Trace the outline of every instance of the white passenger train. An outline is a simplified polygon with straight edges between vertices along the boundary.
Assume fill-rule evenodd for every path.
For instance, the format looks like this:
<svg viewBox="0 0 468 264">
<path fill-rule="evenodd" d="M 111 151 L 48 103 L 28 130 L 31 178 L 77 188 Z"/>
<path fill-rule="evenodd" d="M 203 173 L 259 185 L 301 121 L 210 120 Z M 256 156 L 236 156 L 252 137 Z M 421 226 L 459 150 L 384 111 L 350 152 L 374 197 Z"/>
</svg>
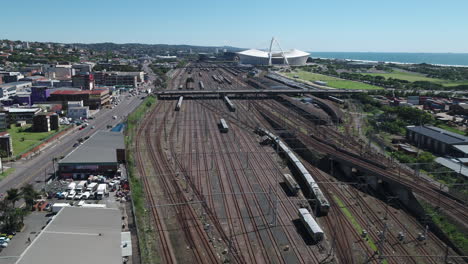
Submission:
<svg viewBox="0 0 468 264">
<path fill-rule="evenodd" d="M 175 110 L 175 111 L 179 111 L 182 105 L 183 100 L 183 96 L 180 96 L 176 105 Z"/>
<path fill-rule="evenodd" d="M 228 107 L 231 112 L 235 112 L 236 111 L 236 107 L 227 96 L 224 96 L 224 100 Z"/>
<path fill-rule="evenodd" d="M 220 131 L 220 132 L 225 133 L 227 133 L 229 128 L 225 120 L 224 119 L 220 119 L 219 127 Z"/>
<path fill-rule="evenodd" d="M 320 241 L 322 240 L 324 236 L 324 232 L 307 209 L 305 208 L 300 208 L 299 211 L 299 216 L 307 231 L 311 236 L 314 241 Z"/>
</svg>

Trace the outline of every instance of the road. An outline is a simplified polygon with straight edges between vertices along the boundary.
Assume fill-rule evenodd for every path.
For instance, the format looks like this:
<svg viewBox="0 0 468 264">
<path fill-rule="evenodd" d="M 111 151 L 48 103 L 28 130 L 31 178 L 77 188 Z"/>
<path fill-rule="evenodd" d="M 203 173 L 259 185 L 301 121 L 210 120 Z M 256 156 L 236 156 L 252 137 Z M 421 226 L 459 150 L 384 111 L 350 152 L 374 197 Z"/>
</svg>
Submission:
<svg viewBox="0 0 468 264">
<path fill-rule="evenodd" d="M 19 188 L 25 184 L 32 183 L 39 190 L 45 183 L 45 177 L 54 172 L 52 160 L 55 157 L 59 157 L 64 156 L 74 149 L 73 146 L 79 138 L 90 136 L 100 130 L 107 130 L 107 125 L 115 125 L 125 120 L 126 116 L 130 113 L 142 102 L 141 98 L 143 94 L 139 96 L 133 96 L 129 98 L 125 94 L 120 96 L 121 102 L 112 109 L 104 108 L 94 115 L 94 119 L 89 121 L 89 126 L 81 131 L 76 128 L 71 132 L 52 143 L 40 152 L 42 153 L 27 161 L 20 160 L 11 165 L 7 165 L 15 168 L 16 170 L 6 178 L 0 181 L 0 194 L 5 194 L 8 189 L 15 188 Z M 149 82 L 142 85 L 137 89 L 143 91 L 149 88 L 153 88 L 153 83 Z M 150 80 L 154 80 L 154 74 L 147 66 L 142 69 L 148 73 Z M 116 121 L 112 117 L 114 115 L 118 117 Z M 91 129 L 92 125 L 96 128 Z"/>
</svg>

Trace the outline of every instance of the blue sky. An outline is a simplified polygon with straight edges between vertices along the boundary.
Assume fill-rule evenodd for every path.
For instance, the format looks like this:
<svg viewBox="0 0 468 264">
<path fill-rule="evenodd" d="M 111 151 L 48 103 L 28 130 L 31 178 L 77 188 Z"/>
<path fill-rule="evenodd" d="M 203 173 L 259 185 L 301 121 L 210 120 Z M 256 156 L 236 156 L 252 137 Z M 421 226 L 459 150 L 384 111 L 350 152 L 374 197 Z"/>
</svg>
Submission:
<svg viewBox="0 0 468 264">
<path fill-rule="evenodd" d="M 166 1 L 154 0 L 92 0 L 69 1 L 61 0 L 26 0 L 16 1 L 2 0 L 0 7 L 0 40 L 5 38 L 17 40 L 91 43 L 104 42 L 129 43 L 128 42 L 206 45 L 226 45 L 250 48 L 266 48 L 272 36 L 278 38 L 283 49 L 297 48 L 309 51 L 418 52 L 453 52 L 468 53 L 468 0 L 395 0 L 389 1 L 367 0 L 293 0 L 289 1 L 269 0 L 237 0 L 233 1 L 219 0 L 170 0 Z"/>
</svg>

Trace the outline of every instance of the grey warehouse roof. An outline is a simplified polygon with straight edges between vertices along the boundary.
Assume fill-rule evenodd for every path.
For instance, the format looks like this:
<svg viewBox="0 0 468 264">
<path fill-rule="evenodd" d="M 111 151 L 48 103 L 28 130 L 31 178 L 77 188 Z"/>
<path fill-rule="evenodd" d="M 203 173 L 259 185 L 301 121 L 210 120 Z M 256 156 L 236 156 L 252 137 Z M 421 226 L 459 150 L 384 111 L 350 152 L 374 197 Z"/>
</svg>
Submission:
<svg viewBox="0 0 468 264">
<path fill-rule="evenodd" d="M 468 177 L 468 167 L 465 166 L 457 161 L 457 159 L 452 159 L 440 157 L 439 157 L 434 160 L 438 163 L 466 177 Z"/>
<path fill-rule="evenodd" d="M 431 126 L 407 126 L 407 130 L 412 131 L 416 133 L 421 134 L 428 137 L 441 142 L 452 145 L 453 144 L 468 144 L 468 137 L 451 132 L 450 132 L 446 130 Z"/>
<path fill-rule="evenodd" d="M 77 163 L 92 164 L 113 163 L 117 163 L 117 158 L 116 149 L 124 149 L 125 147 L 123 134 L 119 132 L 102 131 L 98 131 L 81 145 L 71 152 L 61 160 L 60 159 L 59 164 L 72 164 Z"/>
<path fill-rule="evenodd" d="M 17 260 L 16 264 L 39 264 L 62 263 L 72 264 L 93 263 L 122 263 L 121 236 L 121 215 L 119 209 L 96 208 L 64 207 L 46 227 Z"/>
</svg>

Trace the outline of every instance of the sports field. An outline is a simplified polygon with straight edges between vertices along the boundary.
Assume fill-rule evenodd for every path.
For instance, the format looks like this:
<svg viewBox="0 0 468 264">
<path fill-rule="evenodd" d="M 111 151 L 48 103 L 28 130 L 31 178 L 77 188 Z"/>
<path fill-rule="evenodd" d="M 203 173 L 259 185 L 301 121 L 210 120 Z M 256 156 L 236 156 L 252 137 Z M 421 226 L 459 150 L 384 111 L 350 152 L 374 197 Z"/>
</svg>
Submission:
<svg viewBox="0 0 468 264">
<path fill-rule="evenodd" d="M 390 73 L 363 73 L 363 74 L 375 76 L 382 76 L 386 78 L 386 79 L 391 78 L 403 80 L 406 80 L 410 82 L 421 81 L 427 81 L 431 82 L 438 83 L 447 87 L 460 85 L 464 84 L 468 84 L 468 80 L 462 81 L 454 81 L 446 80 L 435 78 L 427 77 L 421 74 L 415 73 L 405 72 L 394 70 Z"/>
<path fill-rule="evenodd" d="M 327 86 L 332 88 L 343 89 L 356 89 L 369 90 L 381 89 L 383 88 L 355 81 L 345 80 L 330 76 L 314 73 L 301 70 L 296 70 L 286 74 L 288 77 L 293 78 L 296 76 L 300 79 L 312 82 L 317 81 L 323 81 L 327 82 Z"/>
</svg>

